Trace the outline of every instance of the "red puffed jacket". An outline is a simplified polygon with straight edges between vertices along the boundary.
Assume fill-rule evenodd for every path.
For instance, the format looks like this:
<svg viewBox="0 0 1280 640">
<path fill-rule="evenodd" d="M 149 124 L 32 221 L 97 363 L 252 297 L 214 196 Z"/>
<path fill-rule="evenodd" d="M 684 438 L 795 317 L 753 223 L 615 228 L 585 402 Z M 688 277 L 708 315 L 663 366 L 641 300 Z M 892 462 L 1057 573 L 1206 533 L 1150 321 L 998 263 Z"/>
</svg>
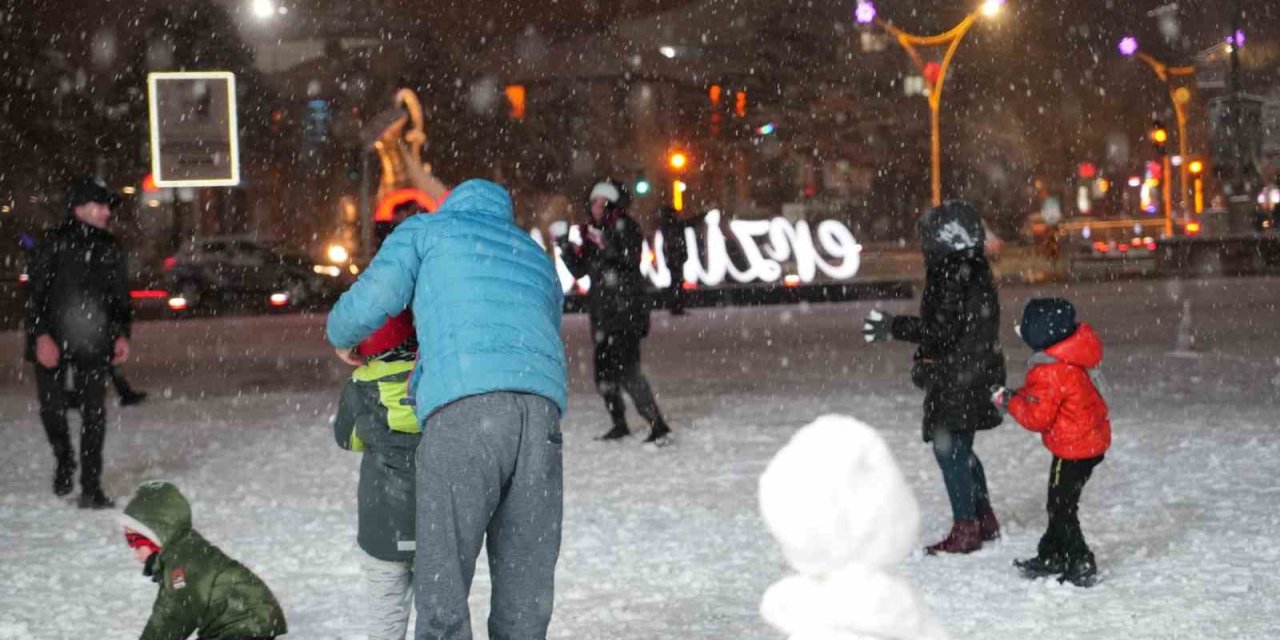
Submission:
<svg viewBox="0 0 1280 640">
<path fill-rule="evenodd" d="M 1008 412 L 1026 429 L 1041 433 L 1044 445 L 1057 457 L 1069 460 L 1089 459 L 1102 455 L 1111 444 L 1111 429 L 1107 406 L 1088 372 L 1102 361 L 1103 350 L 1101 342 L 1090 326 L 1082 323 L 1071 336 L 1034 355 L 1025 386 L 1014 393 L 1008 404 Z"/>
</svg>

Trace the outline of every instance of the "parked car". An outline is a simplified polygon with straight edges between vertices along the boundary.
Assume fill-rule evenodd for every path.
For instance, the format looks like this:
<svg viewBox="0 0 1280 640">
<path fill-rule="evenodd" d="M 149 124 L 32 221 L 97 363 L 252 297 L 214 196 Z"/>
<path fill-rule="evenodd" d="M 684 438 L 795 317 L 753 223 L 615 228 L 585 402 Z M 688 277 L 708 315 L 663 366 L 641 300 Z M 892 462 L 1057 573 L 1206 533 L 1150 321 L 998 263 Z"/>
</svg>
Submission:
<svg viewBox="0 0 1280 640">
<path fill-rule="evenodd" d="M 347 285 L 343 271 L 330 265 L 317 265 L 307 257 L 278 251 L 268 242 L 242 236 L 214 236 L 196 239 L 188 243 L 172 256 L 164 260 L 164 269 L 168 273 L 169 307 L 176 311 L 211 310 L 229 307 L 253 308 L 310 307 L 332 301 Z"/>
</svg>

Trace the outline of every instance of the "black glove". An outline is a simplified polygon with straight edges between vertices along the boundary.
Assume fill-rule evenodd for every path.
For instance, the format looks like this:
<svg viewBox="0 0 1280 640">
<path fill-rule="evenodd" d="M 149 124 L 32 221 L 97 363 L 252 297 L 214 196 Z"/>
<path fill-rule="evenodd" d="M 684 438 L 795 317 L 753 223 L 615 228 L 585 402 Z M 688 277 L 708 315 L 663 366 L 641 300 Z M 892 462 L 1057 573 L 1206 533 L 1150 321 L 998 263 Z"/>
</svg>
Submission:
<svg viewBox="0 0 1280 640">
<path fill-rule="evenodd" d="M 872 310 L 868 315 L 864 322 L 863 332 L 865 340 L 868 342 L 887 341 L 892 339 L 892 325 L 894 317 L 890 314 L 877 310 Z"/>
<path fill-rule="evenodd" d="M 1009 403 L 1015 392 L 1001 385 L 995 385 L 990 388 L 992 402 L 1002 410 L 1007 411 Z"/>
</svg>

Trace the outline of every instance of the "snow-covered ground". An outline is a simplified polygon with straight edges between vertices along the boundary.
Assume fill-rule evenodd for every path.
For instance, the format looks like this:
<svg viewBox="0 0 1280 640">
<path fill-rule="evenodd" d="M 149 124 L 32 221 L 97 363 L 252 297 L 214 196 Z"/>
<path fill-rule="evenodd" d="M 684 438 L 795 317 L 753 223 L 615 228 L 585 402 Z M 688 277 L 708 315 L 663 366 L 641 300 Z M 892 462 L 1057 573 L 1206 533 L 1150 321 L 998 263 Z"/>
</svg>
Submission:
<svg viewBox="0 0 1280 640">
<path fill-rule="evenodd" d="M 1031 295 L 1068 295 L 1105 339 L 1115 444 L 1085 492 L 1080 519 L 1099 559 L 1103 582 L 1091 591 L 1019 579 L 1009 563 L 1032 552 L 1041 532 L 1049 456 L 1033 435 L 1009 423 L 977 440 L 1006 538 L 970 557 L 910 557 L 901 569 L 953 637 L 991 640 L 1036 638 L 1275 638 L 1280 618 L 1280 441 L 1276 429 L 1280 406 L 1280 279 L 1171 282 L 1005 287 L 1003 323 L 1012 381 L 1020 381 L 1027 352 L 1011 331 L 1022 302 Z M 645 350 L 646 368 L 679 437 L 677 445 L 656 453 L 633 441 L 608 445 L 591 439 L 606 428 L 606 414 L 592 390 L 585 317 L 567 317 L 573 407 L 565 422 L 566 518 L 552 638 L 779 639 L 756 612 L 766 586 L 789 572 L 757 513 L 756 481 L 771 457 L 797 429 L 825 412 L 849 413 L 882 433 L 921 503 L 923 543 L 935 541 L 949 525 L 949 510 L 931 451 L 919 439 L 920 395 L 908 382 L 909 345 L 866 345 L 856 331 L 873 302 L 847 304 L 694 311 L 678 319 L 659 313 Z M 356 456 L 334 446 L 328 424 L 345 369 L 323 343 L 321 317 L 276 316 L 141 324 L 135 328 L 136 360 L 124 369 L 153 398 L 139 408 L 111 409 L 106 478 L 108 492 L 124 497 L 140 480 L 157 477 L 175 481 L 192 500 L 196 527 L 263 576 L 283 603 L 295 639 L 359 638 L 359 621 L 350 614 L 361 585 L 354 542 Z M 20 362 L 19 334 L 0 334 L 0 421 L 0 639 L 136 638 L 149 612 L 156 588 L 141 575 L 110 512 L 84 512 L 50 494 L 52 460 L 37 417 L 29 369 Z M 483 638 L 489 581 L 482 563 L 472 596 L 477 636 Z M 1196 340 L 1193 353 L 1175 353 L 1179 332 Z M 917 301 L 884 303 L 891 312 L 912 310 Z M 1179 322 L 1183 298 L 1192 300 L 1190 323 Z"/>
</svg>

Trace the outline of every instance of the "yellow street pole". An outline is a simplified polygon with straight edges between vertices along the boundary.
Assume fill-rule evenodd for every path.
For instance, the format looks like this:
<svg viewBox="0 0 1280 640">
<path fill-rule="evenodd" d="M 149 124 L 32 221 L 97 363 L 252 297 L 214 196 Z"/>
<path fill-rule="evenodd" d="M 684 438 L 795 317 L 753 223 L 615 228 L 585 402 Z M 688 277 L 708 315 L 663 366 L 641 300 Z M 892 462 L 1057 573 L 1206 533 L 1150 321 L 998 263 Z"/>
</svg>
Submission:
<svg viewBox="0 0 1280 640">
<path fill-rule="evenodd" d="M 942 204 L 941 170 L 941 140 L 940 111 L 943 87 L 948 70 L 960 42 L 977 19 L 981 9 L 970 14 L 960 23 L 947 32 L 933 36 L 918 36 L 907 33 L 887 22 L 877 20 L 877 23 L 894 36 L 923 74 L 927 66 L 915 48 L 921 46 L 947 45 L 947 49 L 939 66 L 937 77 L 929 89 L 928 101 L 931 121 L 931 192 L 933 206 Z"/>
<path fill-rule="evenodd" d="M 1175 79 L 1184 79 L 1195 76 L 1195 66 L 1170 67 L 1141 51 L 1137 51 L 1134 56 L 1146 63 L 1166 86 L 1173 106 L 1178 129 L 1180 162 L 1179 181 L 1179 203 L 1184 212 L 1188 210 L 1188 190 L 1189 186 L 1188 171 L 1189 158 L 1186 132 L 1187 124 L 1187 106 L 1191 100 L 1191 91 L 1186 84 L 1175 83 Z M 1166 184 L 1171 180 L 1170 171 L 1166 160 L 1164 177 Z M 1172 235 L 1172 221 L 1166 220 L 1165 235 Z M 1166 189 L 1166 211 L 1171 200 Z"/>
</svg>

